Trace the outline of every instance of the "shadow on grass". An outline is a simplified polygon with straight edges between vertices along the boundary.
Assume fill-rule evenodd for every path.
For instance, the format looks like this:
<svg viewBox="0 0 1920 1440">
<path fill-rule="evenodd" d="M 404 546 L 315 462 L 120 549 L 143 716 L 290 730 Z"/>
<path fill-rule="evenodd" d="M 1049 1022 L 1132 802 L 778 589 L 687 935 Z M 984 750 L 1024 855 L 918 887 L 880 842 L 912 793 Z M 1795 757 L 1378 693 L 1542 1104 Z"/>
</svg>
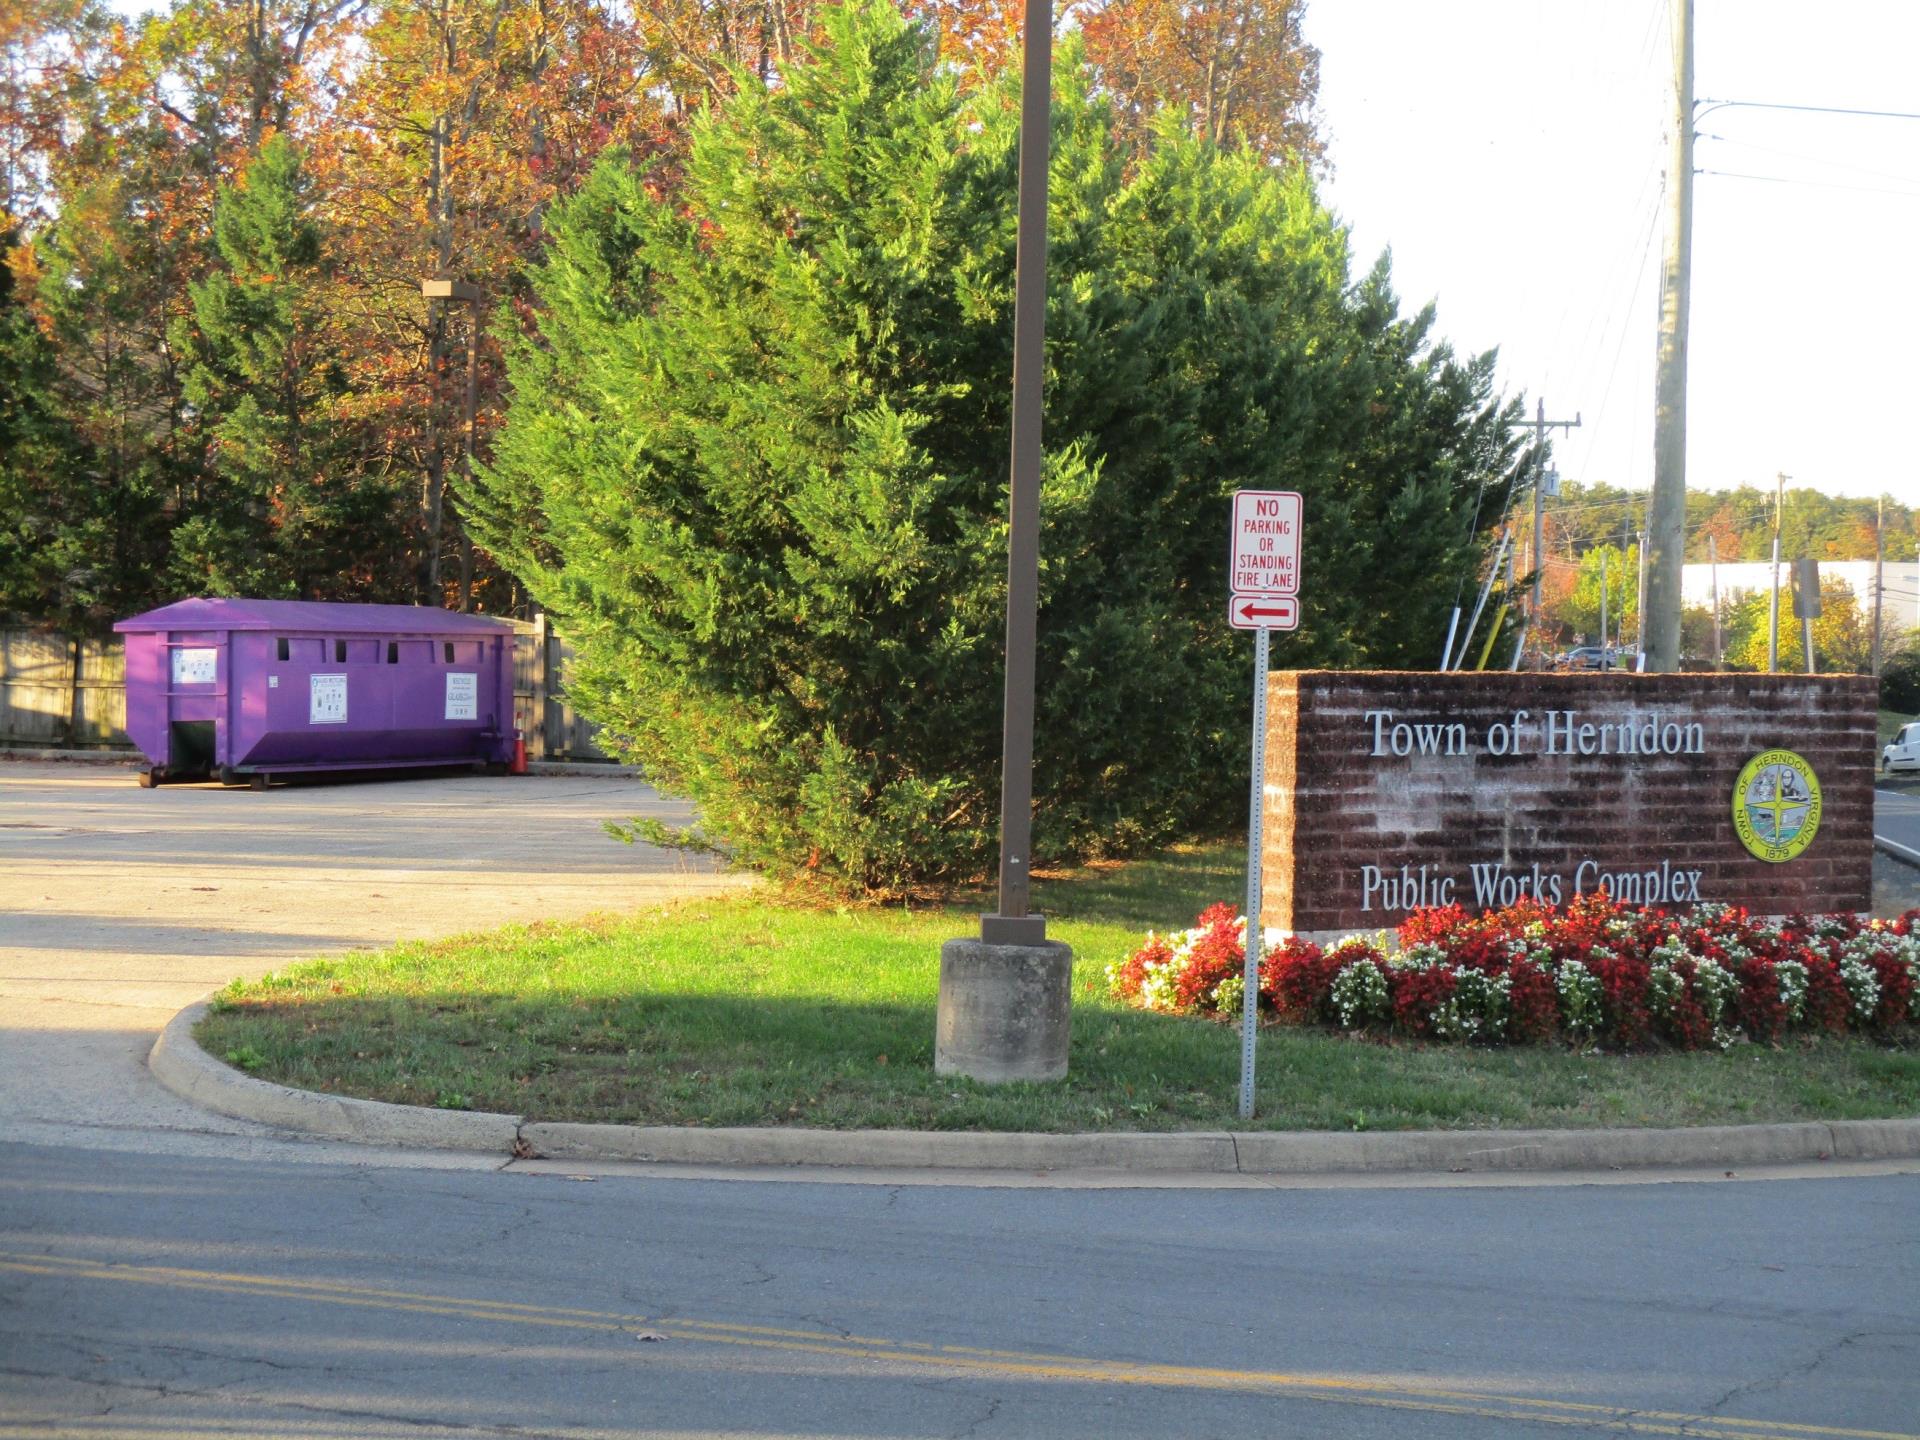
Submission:
<svg viewBox="0 0 1920 1440">
<path fill-rule="evenodd" d="M 1040 1130 L 1102 1128 L 1183 1128 L 1230 1113 L 1237 1076 L 1236 1038 L 1222 1027 L 1084 1005 L 1076 1011 L 1070 1077 L 1060 1084 L 988 1086 L 933 1074 L 933 1001 L 847 1002 L 809 996 L 781 999 L 654 993 L 546 999 L 441 991 L 390 998 L 326 996 L 228 1004 L 203 1021 L 197 1037 L 208 1052 L 257 1076 L 298 1087 L 407 1103 L 510 1112 L 538 1118 L 660 1124 Z"/>
<path fill-rule="evenodd" d="M 1221 841 L 1174 849 L 1148 859 L 1097 864 L 1064 871 L 1035 873 L 1035 906 L 1051 918 L 1115 923 L 1143 932 L 1150 929 L 1163 932 L 1188 927 L 1202 908 L 1218 902 L 1245 903 L 1245 843 Z"/>
<path fill-rule="evenodd" d="M 647 992 L 542 998 L 443 991 L 385 998 L 322 996 L 243 1003 L 210 1016 L 198 1035 L 207 1051 L 264 1078 L 302 1088 L 406 1103 L 514 1113 L 537 1119 L 675 1125 L 1038 1131 L 1234 1129 L 1239 1037 L 1233 1027 L 1090 1004 L 1077 1006 L 1069 1078 L 1057 1084 L 988 1087 L 933 1074 L 934 1007 L 930 1000 L 890 1003 Z M 1688 1054 L 1613 1056 L 1550 1048 L 1481 1049 L 1389 1043 L 1277 1026 L 1260 1035 L 1256 1128 L 1365 1129 L 1667 1125 L 1898 1115 L 1920 1110 L 1920 1055 L 1854 1042 Z"/>
</svg>

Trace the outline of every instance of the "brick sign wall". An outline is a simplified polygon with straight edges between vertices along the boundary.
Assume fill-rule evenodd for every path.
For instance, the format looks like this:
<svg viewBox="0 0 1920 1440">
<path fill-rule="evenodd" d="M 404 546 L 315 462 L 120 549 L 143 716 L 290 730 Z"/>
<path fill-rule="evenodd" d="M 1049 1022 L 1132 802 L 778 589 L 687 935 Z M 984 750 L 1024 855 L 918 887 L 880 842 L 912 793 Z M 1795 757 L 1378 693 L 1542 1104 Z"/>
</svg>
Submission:
<svg viewBox="0 0 1920 1440">
<path fill-rule="evenodd" d="M 1677 908 L 1697 899 L 1741 904 L 1760 914 L 1867 909 L 1870 905 L 1876 690 L 1871 678 L 1853 676 L 1466 674 L 1284 671 L 1270 676 L 1263 887 L 1266 925 L 1312 933 L 1391 927 L 1418 906 L 1456 902 L 1475 910 L 1531 894 L 1556 903 L 1605 886 L 1618 898 Z M 1779 749 L 1808 761 L 1820 791 L 1817 826 L 1799 854 L 1778 863 L 1754 854 L 1736 831 L 1734 792 L 1748 761 Z M 1772 779 L 1778 771 L 1754 771 L 1755 798 L 1799 796 L 1801 781 Z M 1786 834 L 1805 808 L 1758 817 Z"/>
</svg>

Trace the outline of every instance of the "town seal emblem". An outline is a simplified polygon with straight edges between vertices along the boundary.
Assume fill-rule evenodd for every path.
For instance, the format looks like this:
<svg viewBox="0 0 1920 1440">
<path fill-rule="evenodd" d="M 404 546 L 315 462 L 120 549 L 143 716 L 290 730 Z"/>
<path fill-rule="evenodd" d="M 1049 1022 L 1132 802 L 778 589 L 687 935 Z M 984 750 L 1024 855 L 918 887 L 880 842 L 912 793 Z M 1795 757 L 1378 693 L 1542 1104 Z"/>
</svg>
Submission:
<svg viewBox="0 0 1920 1440">
<path fill-rule="evenodd" d="M 1787 862 L 1802 854 L 1814 839 L 1821 819 L 1822 797 L 1819 782 L 1810 764 L 1802 756 L 1787 750 L 1769 750 L 1751 758 L 1738 774 L 1732 801 L 1733 820 L 1740 840 L 1753 855 L 1773 863 Z"/>
</svg>

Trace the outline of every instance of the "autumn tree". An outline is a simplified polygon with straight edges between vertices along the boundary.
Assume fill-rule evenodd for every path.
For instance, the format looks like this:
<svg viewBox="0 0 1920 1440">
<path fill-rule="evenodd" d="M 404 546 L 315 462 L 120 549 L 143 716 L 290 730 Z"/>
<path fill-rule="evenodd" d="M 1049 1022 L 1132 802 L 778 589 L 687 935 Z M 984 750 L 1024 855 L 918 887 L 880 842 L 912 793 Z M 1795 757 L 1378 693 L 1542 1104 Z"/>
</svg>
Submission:
<svg viewBox="0 0 1920 1440">
<path fill-rule="evenodd" d="M 518 296 L 517 265 L 539 249 L 545 208 L 572 185 L 606 145 L 620 143 L 650 154 L 662 145 L 660 98 L 645 36 L 618 6 L 599 0 L 447 0 L 439 4 L 393 3 L 369 10 L 362 35 L 366 62 L 340 103 L 335 124 L 314 140 L 312 164 L 330 193 L 350 387 L 358 416 L 382 429 L 392 459 L 416 476 L 408 527 L 420 599 L 465 607 L 488 578 L 463 532 L 455 495 L 463 444 L 465 352 L 473 327 L 494 304 Z M 497 349 L 481 337 L 478 384 L 483 450 L 498 387 Z M 422 300 L 420 282 L 427 277 L 450 277 L 479 288 L 485 304 Z"/>
<path fill-rule="evenodd" d="M 1851 587 L 1837 577 L 1827 576 L 1820 581 L 1822 614 L 1812 622 L 1816 664 L 1821 673 L 1862 673 L 1870 668 L 1870 616 L 1863 610 Z M 1768 611 L 1771 591 L 1754 592 L 1733 607 L 1726 629 L 1734 637 L 1726 649 L 1729 668 L 1765 672 L 1768 660 Z M 1794 672 L 1805 668 L 1802 622 L 1794 616 L 1792 592 L 1784 585 L 1778 595 L 1777 624 L 1778 662 L 1781 671 Z"/>
<path fill-rule="evenodd" d="M 57 508 L 69 517 L 61 590 L 43 594 L 40 608 L 94 626 L 169 596 L 172 531 L 217 507 L 222 482 L 210 468 L 203 418 L 188 397 L 177 326 L 192 313 L 192 288 L 218 259 L 213 236 L 214 195 L 246 165 L 261 137 L 298 119 L 323 23 L 340 9 L 294 0 L 255 0 L 247 5 L 190 0 L 131 23 L 93 4 L 33 0 L 29 8 L 59 21 L 39 37 L 42 70 L 58 78 L 58 125 L 34 142 L 24 174 L 45 186 L 46 202 L 24 242 L 21 272 L 34 276 L 35 320 L 54 346 L 53 399 L 87 461 L 68 470 Z M 35 136 L 14 116 L 8 134 Z"/>
<path fill-rule="evenodd" d="M 68 140 L 69 117 L 76 100 L 87 89 L 87 58 L 92 43 L 107 26 L 106 11 L 94 0 L 11 0 L 0 8 L 0 227 L 11 229 L 43 221 L 53 214 L 52 167 Z"/>
<path fill-rule="evenodd" d="M 1595 544 L 1580 555 L 1571 585 L 1566 585 L 1559 598 L 1548 603 L 1546 612 L 1553 623 L 1593 644 L 1600 642 L 1603 610 L 1609 644 L 1637 632 L 1639 547 Z"/>
<path fill-rule="evenodd" d="M 14 304 L 51 361 L 44 398 L 86 464 L 59 468 L 72 490 L 53 508 L 68 517 L 58 585 L 44 581 L 41 609 L 98 620 L 193 585 L 388 595 L 402 569 L 420 600 L 503 609 L 519 602 L 518 584 L 466 541 L 461 520 L 467 350 L 477 352 L 477 450 L 484 459 L 499 421 L 503 369 L 492 321 L 507 335 L 539 323 L 523 269 L 546 245 L 546 216 L 610 145 L 654 161 L 650 182 L 663 198 L 679 188 L 691 118 L 724 110 L 740 90 L 778 88 L 820 26 L 819 0 L 665 0 L 638 8 L 611 0 L 162 0 L 137 19 L 106 0 L 14 0 L 0 7 L 0 206 L 17 229 Z M 1063 31 L 1083 22 L 1098 95 L 1118 120 L 1113 161 L 1138 168 L 1161 123 L 1268 158 L 1310 157 L 1314 54 L 1298 37 L 1299 5 L 1154 10 L 1145 0 L 1110 0 L 1087 9 L 1058 8 Z M 242 348 L 215 338 L 229 302 L 241 311 L 272 288 L 229 254 L 216 217 L 279 136 L 298 147 L 321 254 L 285 283 L 299 320 L 258 332 L 292 348 L 323 344 L 327 393 L 306 395 L 328 418 L 301 442 L 351 444 L 341 484 L 367 486 L 364 513 L 383 515 L 351 557 L 316 542 L 282 441 L 275 461 L 245 415 L 278 416 L 265 381 L 234 368 Z M 934 69 L 961 94 L 992 89 L 1019 57 L 1024 9 L 1005 0 L 909 0 L 938 50 Z M 286 570 L 274 537 L 298 531 L 317 543 L 302 551 L 333 576 Z M 428 276 L 475 286 L 480 304 L 423 299 Z"/>
<path fill-rule="evenodd" d="M 1315 164 L 1325 151 L 1315 126 L 1320 52 L 1305 41 L 1302 29 L 1306 0 L 1098 0 L 1074 12 L 1085 34 L 1088 58 L 1113 102 L 1122 140 L 1132 149 L 1145 141 L 1156 113 L 1174 111 L 1195 134 L 1221 146 L 1242 145 L 1266 159 Z"/>
</svg>

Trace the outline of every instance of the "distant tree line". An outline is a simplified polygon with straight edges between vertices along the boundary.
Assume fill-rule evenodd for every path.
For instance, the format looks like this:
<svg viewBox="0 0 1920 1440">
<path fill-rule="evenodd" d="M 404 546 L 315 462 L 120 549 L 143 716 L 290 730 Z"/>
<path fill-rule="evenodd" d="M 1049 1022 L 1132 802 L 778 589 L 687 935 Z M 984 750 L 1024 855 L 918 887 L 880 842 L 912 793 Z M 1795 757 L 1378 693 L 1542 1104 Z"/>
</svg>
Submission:
<svg viewBox="0 0 1920 1440">
<path fill-rule="evenodd" d="M 1548 633 L 1539 639 L 1546 649 L 1599 641 L 1604 617 L 1608 642 L 1636 643 L 1640 616 L 1640 532 L 1648 495 L 1600 483 L 1568 483 L 1545 510 L 1542 590 Z M 1805 488 L 1786 490 L 1781 519 L 1782 599 L 1781 645 L 1786 669 L 1799 663 L 1800 629 L 1791 612 L 1788 562 L 1801 556 L 1829 562 L 1873 560 L 1878 499 L 1838 498 Z M 1687 564 L 1761 562 L 1772 556 L 1774 493 L 1753 486 L 1732 491 L 1689 491 L 1685 557 Z M 1864 672 L 1872 665 L 1872 599 L 1831 574 L 1823 577 L 1823 618 L 1815 625 L 1816 657 L 1822 670 Z M 1768 595 L 1727 590 L 1721 604 L 1718 662 L 1735 669 L 1766 669 Z M 1920 536 L 1920 509 L 1887 499 L 1881 537 L 1884 558 L 1889 564 L 1913 561 Z M 1706 604 L 1693 603 L 1683 610 L 1681 655 L 1692 666 L 1715 662 L 1713 614 Z M 1883 610 L 1882 653 L 1891 654 L 1908 642 L 1905 631 Z M 1524 535 L 1530 516 L 1518 517 Z"/>
<path fill-rule="evenodd" d="M 1705 564 L 1714 552 L 1722 563 L 1770 559 L 1772 551 L 1775 489 L 1748 485 L 1729 490 L 1690 489 L 1687 495 L 1685 562 Z M 1546 503 L 1546 555 L 1572 561 L 1598 546 L 1636 543 L 1649 495 L 1646 490 L 1631 490 L 1599 482 L 1564 482 L 1560 496 Z M 1787 488 L 1781 508 L 1781 553 L 1784 558 L 1807 557 L 1824 560 L 1870 560 L 1874 557 L 1877 498 L 1834 497 L 1809 488 Z M 1885 502 L 1884 543 L 1887 561 L 1913 561 L 1920 550 L 1920 509 L 1888 497 Z"/>
<path fill-rule="evenodd" d="M 546 253 L 548 213 L 614 145 L 668 192 L 679 184 L 694 117 L 726 108 L 740 90 L 777 82 L 819 32 L 820 0 L 647 0 L 163 0 L 137 19 L 100 0 L 5 0 L 0 18 L 0 614 L 97 631 L 118 616 L 191 592 L 408 601 L 504 611 L 525 606 L 524 587 L 469 535 L 465 408 L 468 344 L 477 335 L 478 454 L 490 455 L 506 400 L 501 336 L 534 322 L 524 267 Z M 1126 153 L 1145 155 L 1160 121 L 1278 166 L 1314 167 L 1322 151 L 1315 123 L 1319 56 L 1300 34 L 1304 0 L 1093 0 L 1072 14 Z M 936 45 L 941 73 L 963 90 L 991 83 L 1019 51 L 1020 10 L 992 0 L 905 0 Z M 483 303 L 423 299 L 420 281 L 439 275 L 477 286 Z"/>
</svg>

